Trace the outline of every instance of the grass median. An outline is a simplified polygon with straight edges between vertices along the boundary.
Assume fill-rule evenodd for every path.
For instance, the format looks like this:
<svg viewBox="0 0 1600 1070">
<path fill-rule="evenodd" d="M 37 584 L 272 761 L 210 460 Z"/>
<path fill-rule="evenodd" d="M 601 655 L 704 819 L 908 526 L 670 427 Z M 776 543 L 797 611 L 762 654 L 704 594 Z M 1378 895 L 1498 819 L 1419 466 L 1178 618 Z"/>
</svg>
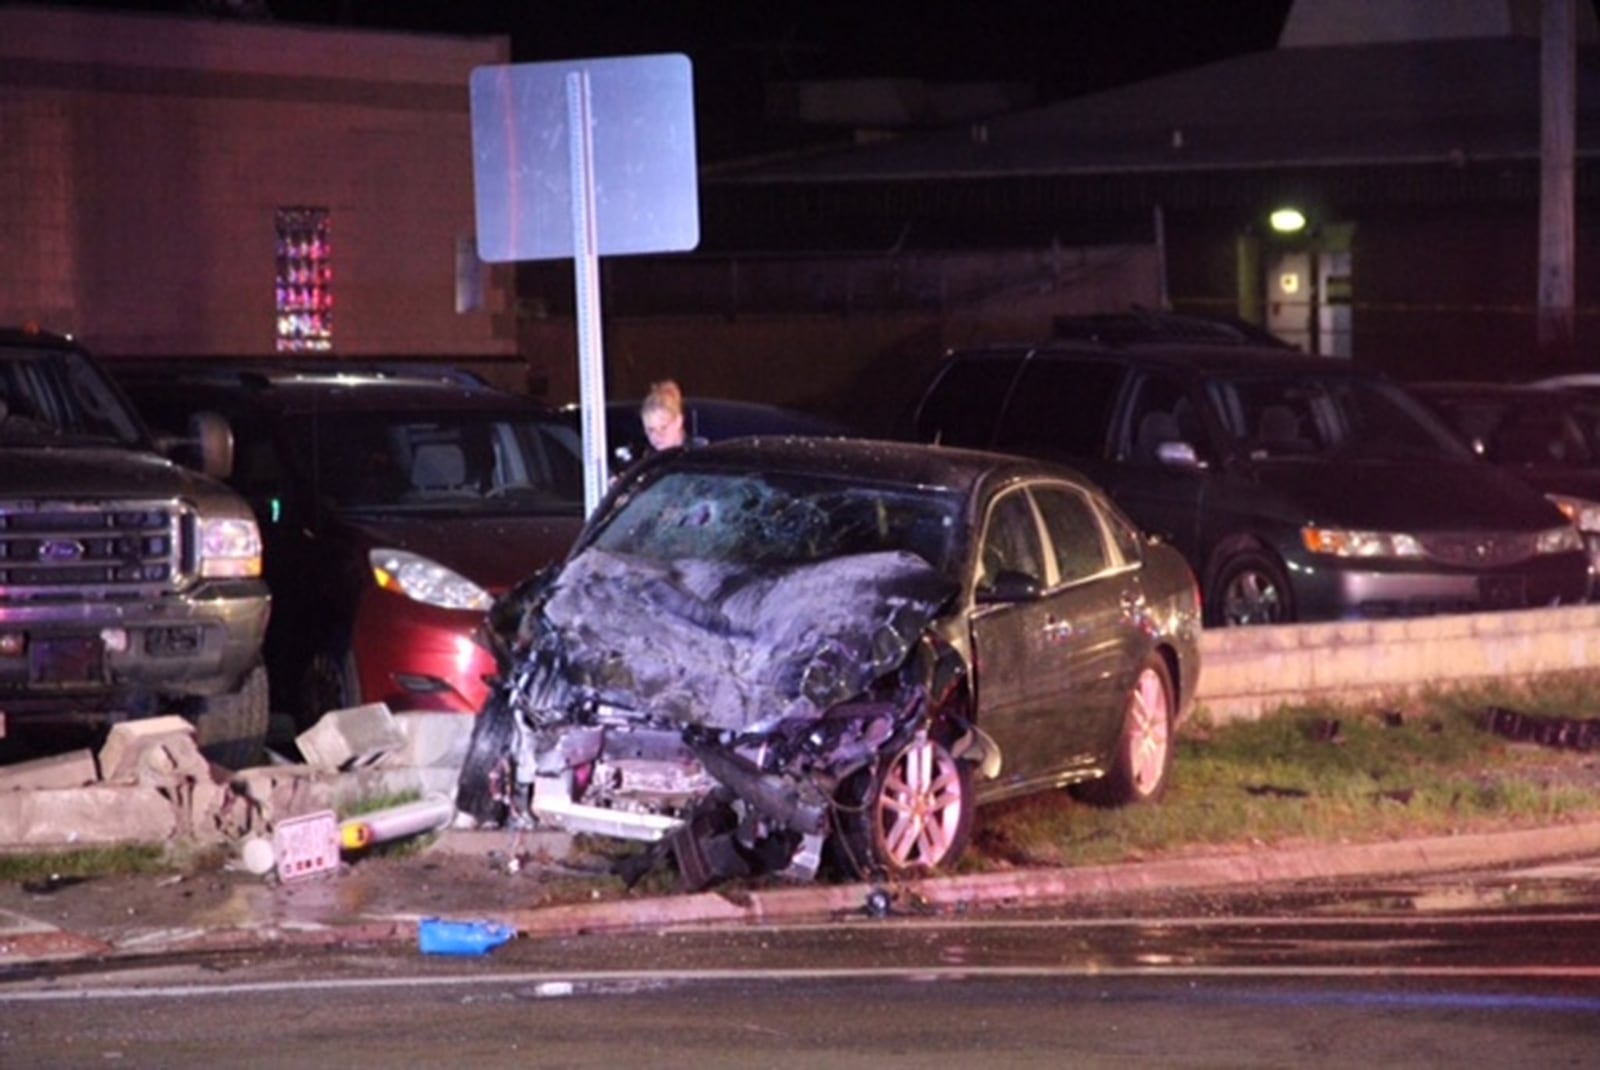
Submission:
<svg viewBox="0 0 1600 1070">
<path fill-rule="evenodd" d="M 974 873 L 1019 867 L 1088 865 L 1273 846 L 1361 842 L 1529 827 L 1600 817 L 1600 676 L 1599 672 L 1546 676 L 1526 685 L 1431 690 L 1390 704 L 1289 706 L 1256 721 L 1209 725 L 1202 710 L 1180 733 L 1168 792 L 1156 804 L 1107 810 L 1075 802 L 1067 792 L 1045 793 L 983 809 L 961 870 Z M 143 847 L 0 855 L 0 881 L 46 881 L 224 865 L 226 851 L 184 855 Z M 617 878 L 595 875 L 554 882 L 537 899 L 583 899 L 624 894 Z M 595 858 L 614 857 L 634 847 L 582 838 Z M 635 892 L 669 891 L 673 877 L 662 872 L 646 880 Z M 1562 735 L 1562 727 L 1587 724 L 1594 733 Z M 1520 738 L 1507 738 L 1507 719 Z"/>
<path fill-rule="evenodd" d="M 1180 733 L 1168 792 L 1157 804 L 1109 811 L 1067 802 L 1064 794 L 1042 794 L 984 810 L 966 868 L 976 872 L 1008 867 L 1096 864 L 1266 846 L 1371 842 L 1400 838 L 1509 829 L 1600 817 L 1600 721 L 1600 672 L 1543 677 L 1529 684 L 1431 690 L 1391 703 L 1288 706 L 1257 721 L 1209 725 L 1203 712 Z"/>
</svg>

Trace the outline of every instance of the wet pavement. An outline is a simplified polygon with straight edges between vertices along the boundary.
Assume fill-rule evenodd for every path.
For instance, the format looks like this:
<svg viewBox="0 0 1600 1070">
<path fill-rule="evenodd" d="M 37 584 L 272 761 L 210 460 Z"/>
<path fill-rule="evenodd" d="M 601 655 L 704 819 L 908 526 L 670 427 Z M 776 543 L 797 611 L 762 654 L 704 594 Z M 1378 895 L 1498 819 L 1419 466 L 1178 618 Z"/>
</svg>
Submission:
<svg viewBox="0 0 1600 1070">
<path fill-rule="evenodd" d="M 287 881 L 235 867 L 183 876 L 144 876 L 8 885 L 0 889 L 0 968 L 78 960 L 248 949 L 257 947 L 417 945 L 419 922 L 433 918 L 506 925 L 527 936 L 646 930 L 686 924 L 742 925 L 892 912 L 958 913 L 974 907 L 1049 905 L 1147 893 L 1249 887 L 1281 883 L 1427 873 L 1550 862 L 1600 853 L 1600 821 L 1535 829 L 1368 844 L 1243 850 L 1115 865 L 1016 870 L 926 879 L 882 887 L 866 884 L 730 887 L 690 895 L 645 888 L 629 890 L 607 872 L 606 861 L 574 854 L 565 836 L 448 830 L 420 849 L 346 861 L 333 870 Z"/>
</svg>

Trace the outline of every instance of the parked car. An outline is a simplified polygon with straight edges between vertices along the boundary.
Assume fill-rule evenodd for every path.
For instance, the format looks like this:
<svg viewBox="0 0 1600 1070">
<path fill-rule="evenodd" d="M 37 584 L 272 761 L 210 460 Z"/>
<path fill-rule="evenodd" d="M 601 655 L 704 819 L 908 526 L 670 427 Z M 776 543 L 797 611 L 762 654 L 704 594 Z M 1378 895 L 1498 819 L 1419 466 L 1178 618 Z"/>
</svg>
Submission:
<svg viewBox="0 0 1600 1070">
<path fill-rule="evenodd" d="M 260 650 L 271 607 L 262 572 L 260 532 L 242 498 L 202 472 L 225 463 L 216 424 L 203 421 L 194 429 L 203 445 L 193 469 L 173 463 L 91 353 L 69 339 L 35 329 L 0 329 L 0 748 L 19 759 L 81 745 L 115 722 L 158 714 L 181 714 L 194 722 L 201 751 L 218 764 L 239 767 L 258 756 L 270 716 Z"/>
<path fill-rule="evenodd" d="M 951 353 L 911 413 L 907 435 L 925 441 L 1011 452 L 1072 463 L 1096 482 L 1145 530 L 1167 537 L 1200 575 L 1208 624 L 1217 626 L 1380 618 L 1583 602 L 1588 590 L 1588 559 L 1578 532 L 1543 495 L 1471 455 L 1445 426 L 1396 385 L 1341 362 L 1246 344 L 1209 345 L 1132 339 L 1116 344 L 1076 341 L 981 348 Z"/>
<path fill-rule="evenodd" d="M 566 420 L 530 401 L 447 371 L 346 368 L 320 372 L 189 364 L 124 367 L 119 377 L 152 424 L 177 431 L 199 410 L 222 415 L 236 440 L 230 481 L 254 507 L 265 536 L 265 573 L 276 603 L 265 646 L 275 707 L 304 728 L 329 709 L 382 701 L 392 709 L 476 712 L 489 692 L 484 678 L 496 671 L 492 655 L 474 636 L 492 599 L 532 571 L 565 553 L 582 524 L 582 467 L 575 433 Z"/>
<path fill-rule="evenodd" d="M 963 850 L 978 803 L 1069 785 L 1091 802 L 1118 804 L 1153 800 L 1167 785 L 1175 726 L 1192 701 L 1198 674 L 1199 599 L 1193 576 L 1176 551 L 1147 539 L 1097 489 L 1072 470 L 1020 458 L 899 443 L 766 437 L 736 440 L 648 457 L 618 480 L 567 559 L 495 606 L 506 677 L 475 726 L 457 804 L 480 821 L 540 824 L 655 845 L 645 864 L 671 853 L 689 887 L 756 870 L 811 880 L 829 860 L 845 873 L 892 876 L 951 865 Z"/>
<path fill-rule="evenodd" d="M 755 435 L 792 435 L 822 437 L 842 437 L 850 434 L 850 429 L 835 421 L 795 409 L 762 403 L 720 398 L 691 397 L 685 399 L 685 428 L 689 441 L 709 442 Z M 649 452 L 640 414 L 640 399 L 607 402 L 606 409 L 608 456 L 615 472 Z M 563 409 L 576 421 L 580 416 L 579 406 L 573 405 Z"/>
<path fill-rule="evenodd" d="M 1588 549 L 1592 577 L 1600 574 L 1600 443 L 1596 439 L 1596 410 L 1600 402 L 1569 390 L 1500 383 L 1468 382 L 1409 383 L 1408 389 L 1451 427 L 1471 450 L 1542 492 L 1579 528 Z"/>
</svg>

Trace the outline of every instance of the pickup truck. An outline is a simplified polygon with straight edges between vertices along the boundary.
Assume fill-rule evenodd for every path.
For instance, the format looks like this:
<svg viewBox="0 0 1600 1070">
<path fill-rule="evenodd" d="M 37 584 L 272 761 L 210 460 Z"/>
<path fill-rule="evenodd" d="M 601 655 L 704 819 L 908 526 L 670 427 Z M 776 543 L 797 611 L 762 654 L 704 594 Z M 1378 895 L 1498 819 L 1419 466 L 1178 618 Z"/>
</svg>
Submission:
<svg viewBox="0 0 1600 1070">
<path fill-rule="evenodd" d="M 95 736 L 117 721 L 176 712 L 194 722 L 201 751 L 219 765 L 242 768 L 258 758 L 269 724 L 269 696 L 261 649 L 270 611 L 258 526 L 247 503 L 220 481 L 231 465 L 231 441 L 220 419 L 199 415 L 186 438 L 157 440 L 89 352 L 69 338 L 29 328 L 0 330 L 0 754 L 7 759 L 51 753 L 68 740 Z"/>
</svg>

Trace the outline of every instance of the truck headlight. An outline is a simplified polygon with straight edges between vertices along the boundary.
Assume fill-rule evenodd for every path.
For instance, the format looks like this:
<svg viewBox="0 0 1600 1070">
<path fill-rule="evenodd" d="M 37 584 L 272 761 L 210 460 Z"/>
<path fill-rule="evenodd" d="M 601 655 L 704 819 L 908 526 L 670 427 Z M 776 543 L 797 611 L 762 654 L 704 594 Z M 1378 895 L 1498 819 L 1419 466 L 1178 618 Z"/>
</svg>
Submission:
<svg viewBox="0 0 1600 1070">
<path fill-rule="evenodd" d="M 380 588 L 400 594 L 422 603 L 446 609 L 488 611 L 493 598 L 479 585 L 431 559 L 405 550 L 379 548 L 369 552 L 369 560 L 375 581 Z"/>
<path fill-rule="evenodd" d="M 262 575 L 262 545 L 258 526 L 252 518 L 202 518 L 199 523 L 199 574 L 206 578 L 256 578 Z"/>
</svg>

